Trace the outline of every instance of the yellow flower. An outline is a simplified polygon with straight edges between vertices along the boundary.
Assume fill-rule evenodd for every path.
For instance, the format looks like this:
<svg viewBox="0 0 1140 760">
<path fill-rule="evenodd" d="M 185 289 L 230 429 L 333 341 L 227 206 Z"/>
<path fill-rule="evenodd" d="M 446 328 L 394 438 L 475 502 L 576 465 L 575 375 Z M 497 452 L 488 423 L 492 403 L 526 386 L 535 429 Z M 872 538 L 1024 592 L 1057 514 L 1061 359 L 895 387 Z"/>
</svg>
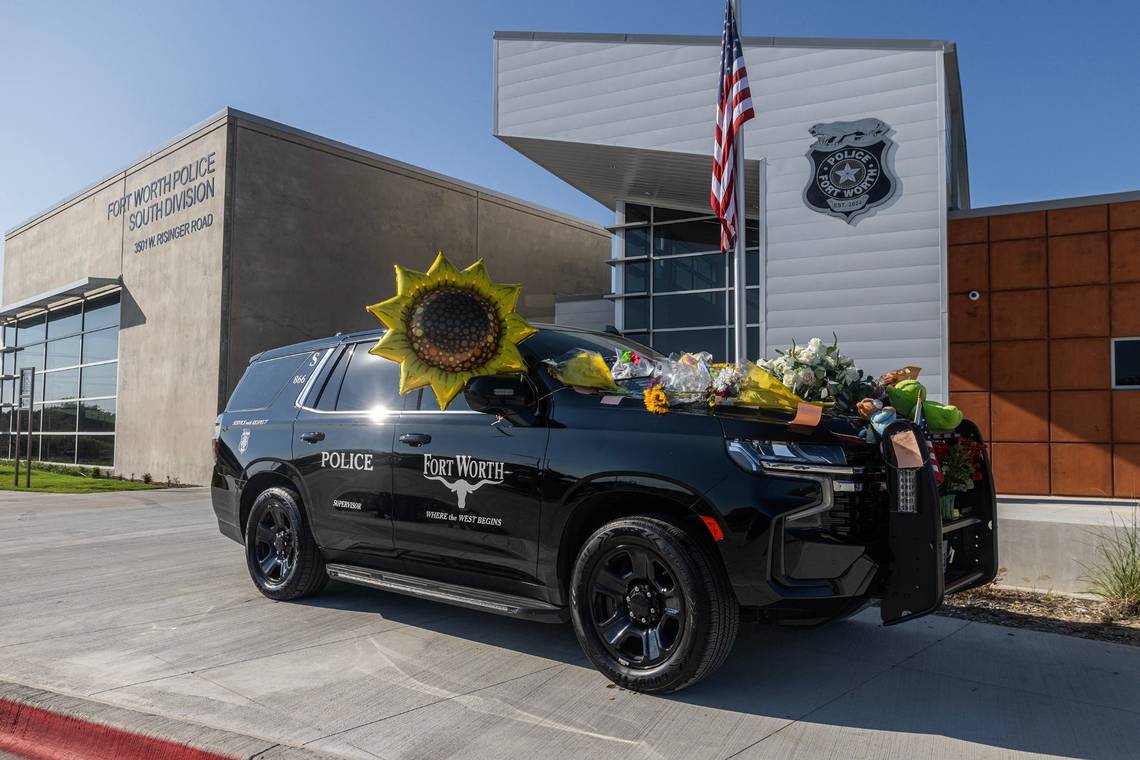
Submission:
<svg viewBox="0 0 1140 760">
<path fill-rule="evenodd" d="M 644 403 L 647 410 L 655 414 L 666 414 L 669 410 L 669 401 L 664 389 L 659 383 L 644 389 L 643 393 Z"/>
<path fill-rule="evenodd" d="M 430 385 L 443 411 L 472 377 L 525 372 L 526 366 L 516 345 L 538 331 L 514 312 L 521 286 L 491 282 L 481 259 L 460 272 L 440 251 L 426 274 L 396 266 L 397 296 L 366 308 L 389 329 L 369 352 L 400 363 L 400 393 Z"/>
</svg>

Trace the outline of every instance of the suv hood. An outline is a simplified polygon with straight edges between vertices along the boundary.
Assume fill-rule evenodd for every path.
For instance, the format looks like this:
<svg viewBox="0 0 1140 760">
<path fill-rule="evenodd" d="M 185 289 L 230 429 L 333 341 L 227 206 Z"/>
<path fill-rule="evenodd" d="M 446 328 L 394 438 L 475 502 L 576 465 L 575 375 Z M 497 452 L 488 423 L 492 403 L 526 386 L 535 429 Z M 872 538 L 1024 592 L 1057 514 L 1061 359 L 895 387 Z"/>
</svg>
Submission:
<svg viewBox="0 0 1140 760">
<path fill-rule="evenodd" d="M 825 414 L 818 426 L 809 430 L 792 429 L 788 423 L 794 418 L 792 414 L 748 408 L 719 407 L 709 412 L 720 421 L 725 438 L 737 438 L 757 440 L 778 440 L 862 446 L 868 446 L 858 435 L 859 430 L 849 418 Z"/>
</svg>

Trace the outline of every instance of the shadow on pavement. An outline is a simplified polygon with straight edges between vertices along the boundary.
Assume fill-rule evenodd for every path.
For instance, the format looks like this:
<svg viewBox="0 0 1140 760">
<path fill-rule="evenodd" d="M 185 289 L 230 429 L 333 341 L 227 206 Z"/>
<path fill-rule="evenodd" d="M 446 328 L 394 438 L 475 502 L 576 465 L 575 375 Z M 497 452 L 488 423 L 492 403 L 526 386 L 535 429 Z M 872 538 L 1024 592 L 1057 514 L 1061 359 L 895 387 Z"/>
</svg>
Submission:
<svg viewBox="0 0 1140 760">
<path fill-rule="evenodd" d="M 910 734 L 941 736 L 1003 749 L 1104 760 L 1133 756 L 1115 747 L 1140 747 L 1140 714 L 1136 713 L 1140 690 L 1134 674 L 1140 673 L 1140 651 L 1107 644 L 984 625 L 937 616 L 890 628 L 879 626 L 877 609 L 870 609 L 851 619 L 812 629 L 743 623 L 731 658 L 719 672 L 693 687 L 657 698 L 717 710 L 796 721 L 776 734 L 828 727 L 898 733 L 903 743 Z M 394 622 L 587 669 L 592 667 L 580 650 L 571 627 L 522 621 L 332 582 L 323 596 L 302 603 L 322 608 L 375 612 Z M 1115 660 L 1123 665 L 1114 672 L 1121 685 L 1095 682 Z M 1071 679 L 1087 679 L 1083 690 L 1070 685 Z"/>
</svg>

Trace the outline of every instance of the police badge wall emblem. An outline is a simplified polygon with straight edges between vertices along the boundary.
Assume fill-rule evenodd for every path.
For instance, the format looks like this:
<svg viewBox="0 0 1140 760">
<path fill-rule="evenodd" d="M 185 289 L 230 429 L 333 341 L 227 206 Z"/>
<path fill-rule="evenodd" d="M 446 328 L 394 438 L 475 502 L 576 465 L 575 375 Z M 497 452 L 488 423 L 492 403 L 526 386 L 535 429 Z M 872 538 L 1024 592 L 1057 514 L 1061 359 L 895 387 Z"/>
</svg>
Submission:
<svg viewBox="0 0 1140 760">
<path fill-rule="evenodd" d="M 894 144 L 887 135 L 891 128 L 880 119 L 866 118 L 855 121 L 823 123 L 812 126 L 810 132 L 816 139 L 809 148 L 807 156 L 811 163 L 812 175 L 804 191 L 804 201 L 811 208 L 822 213 L 842 218 L 849 224 L 887 202 L 894 196 L 899 182 L 889 166 L 888 153 Z"/>
</svg>

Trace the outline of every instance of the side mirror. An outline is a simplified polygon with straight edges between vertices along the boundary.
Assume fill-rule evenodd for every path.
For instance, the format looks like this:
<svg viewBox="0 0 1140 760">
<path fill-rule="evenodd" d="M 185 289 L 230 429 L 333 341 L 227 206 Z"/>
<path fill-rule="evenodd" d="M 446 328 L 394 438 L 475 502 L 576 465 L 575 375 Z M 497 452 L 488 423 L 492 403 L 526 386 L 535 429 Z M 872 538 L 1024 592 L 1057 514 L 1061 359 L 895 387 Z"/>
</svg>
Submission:
<svg viewBox="0 0 1140 760">
<path fill-rule="evenodd" d="M 509 376 L 482 376 L 471 379 L 465 388 L 464 395 L 470 410 L 502 416 L 517 425 L 532 425 L 536 420 L 535 407 L 536 395 L 532 385 L 523 374 Z"/>
</svg>

